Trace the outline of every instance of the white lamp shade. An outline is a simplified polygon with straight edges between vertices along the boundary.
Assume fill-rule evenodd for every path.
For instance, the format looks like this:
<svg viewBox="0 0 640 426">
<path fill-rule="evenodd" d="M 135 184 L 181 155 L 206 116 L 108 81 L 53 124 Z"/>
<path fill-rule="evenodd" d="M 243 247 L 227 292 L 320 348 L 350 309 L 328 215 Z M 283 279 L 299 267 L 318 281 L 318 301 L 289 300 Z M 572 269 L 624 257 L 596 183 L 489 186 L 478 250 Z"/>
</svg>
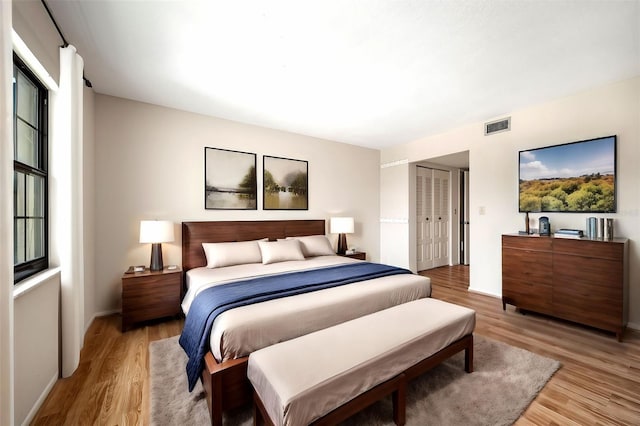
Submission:
<svg viewBox="0 0 640 426">
<path fill-rule="evenodd" d="M 350 233 L 354 233 L 354 221 L 353 217 L 332 217 L 330 220 L 330 232 L 339 234 L 343 233 L 345 234 Z"/>
<path fill-rule="evenodd" d="M 140 243 L 155 243 L 174 242 L 174 224 L 170 221 L 161 221 L 152 220 L 148 221 L 140 221 Z"/>
</svg>

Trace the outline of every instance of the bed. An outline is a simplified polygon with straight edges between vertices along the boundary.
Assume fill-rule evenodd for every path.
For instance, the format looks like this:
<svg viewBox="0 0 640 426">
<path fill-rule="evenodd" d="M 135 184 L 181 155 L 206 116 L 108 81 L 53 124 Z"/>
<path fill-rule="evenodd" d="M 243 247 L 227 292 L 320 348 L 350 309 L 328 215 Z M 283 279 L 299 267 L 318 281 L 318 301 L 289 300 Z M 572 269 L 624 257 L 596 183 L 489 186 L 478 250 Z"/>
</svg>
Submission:
<svg viewBox="0 0 640 426">
<path fill-rule="evenodd" d="M 248 355 L 258 349 L 401 303 L 430 296 L 430 279 L 413 274 L 403 274 L 378 277 L 364 282 L 355 282 L 344 285 L 233 308 L 219 315 L 212 324 L 208 349 L 203 359 L 204 367 L 200 376 L 205 391 L 212 424 L 222 425 L 222 412 L 251 402 L 252 391 L 246 375 Z M 292 237 L 325 235 L 325 220 L 287 220 L 283 221 L 248 221 L 182 222 L 182 261 L 187 287 L 182 310 L 188 312 L 198 293 L 211 286 L 207 283 L 229 283 L 246 277 L 259 276 L 272 276 L 274 280 L 282 273 L 293 271 L 309 271 L 318 276 L 326 270 L 363 262 L 345 257 L 329 255 L 273 262 L 265 265 L 261 263 L 208 268 L 203 243 L 246 242 L 261 240 L 277 241 Z"/>
</svg>

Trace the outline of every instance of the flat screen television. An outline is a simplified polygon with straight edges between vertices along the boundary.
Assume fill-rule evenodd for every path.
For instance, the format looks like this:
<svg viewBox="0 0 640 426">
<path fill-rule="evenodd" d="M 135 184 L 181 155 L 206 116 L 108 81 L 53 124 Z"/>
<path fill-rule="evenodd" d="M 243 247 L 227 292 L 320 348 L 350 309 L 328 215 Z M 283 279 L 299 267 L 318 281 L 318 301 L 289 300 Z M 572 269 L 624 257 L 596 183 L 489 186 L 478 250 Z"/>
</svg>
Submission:
<svg viewBox="0 0 640 426">
<path fill-rule="evenodd" d="M 600 138 L 527 150 L 519 152 L 519 212 L 564 212 L 587 213 L 616 213 L 616 149 L 617 137 L 614 135 Z"/>
</svg>

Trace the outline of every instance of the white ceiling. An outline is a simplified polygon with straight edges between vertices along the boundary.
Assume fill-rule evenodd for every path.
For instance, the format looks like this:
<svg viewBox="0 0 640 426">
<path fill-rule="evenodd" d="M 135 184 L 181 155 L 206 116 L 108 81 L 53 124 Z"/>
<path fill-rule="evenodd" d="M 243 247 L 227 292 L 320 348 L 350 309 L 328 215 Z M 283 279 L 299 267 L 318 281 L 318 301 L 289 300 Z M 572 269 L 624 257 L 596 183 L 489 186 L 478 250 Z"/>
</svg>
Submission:
<svg viewBox="0 0 640 426">
<path fill-rule="evenodd" d="M 403 143 L 472 122 L 487 121 L 523 107 L 564 96 L 605 83 L 640 75 L 640 0 L 602 0 L 512 1 L 500 0 L 434 1 L 372 0 L 271 0 L 93 1 L 49 0 L 45 1 L 69 43 L 75 45 L 85 61 L 85 73 L 96 92 L 352 144 L 377 148 Z"/>
</svg>

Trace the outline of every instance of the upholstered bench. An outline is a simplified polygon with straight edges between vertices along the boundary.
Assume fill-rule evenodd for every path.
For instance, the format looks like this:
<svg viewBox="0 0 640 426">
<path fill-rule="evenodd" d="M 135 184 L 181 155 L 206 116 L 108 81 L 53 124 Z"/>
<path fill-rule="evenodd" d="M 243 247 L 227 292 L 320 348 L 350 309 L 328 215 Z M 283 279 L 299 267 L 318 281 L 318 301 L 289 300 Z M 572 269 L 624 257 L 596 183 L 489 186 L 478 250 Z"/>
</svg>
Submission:
<svg viewBox="0 0 640 426">
<path fill-rule="evenodd" d="M 403 304 L 259 350 L 249 356 L 247 375 L 254 388 L 254 413 L 256 424 L 263 420 L 268 424 L 297 426 L 312 424 L 336 424 L 389 394 L 393 394 L 394 420 L 399 425 L 404 424 L 406 383 L 461 350 L 465 350 L 465 370 L 471 373 L 473 360 L 473 332 L 475 325 L 475 311 L 467 308 L 430 298 L 426 298 Z"/>
</svg>

